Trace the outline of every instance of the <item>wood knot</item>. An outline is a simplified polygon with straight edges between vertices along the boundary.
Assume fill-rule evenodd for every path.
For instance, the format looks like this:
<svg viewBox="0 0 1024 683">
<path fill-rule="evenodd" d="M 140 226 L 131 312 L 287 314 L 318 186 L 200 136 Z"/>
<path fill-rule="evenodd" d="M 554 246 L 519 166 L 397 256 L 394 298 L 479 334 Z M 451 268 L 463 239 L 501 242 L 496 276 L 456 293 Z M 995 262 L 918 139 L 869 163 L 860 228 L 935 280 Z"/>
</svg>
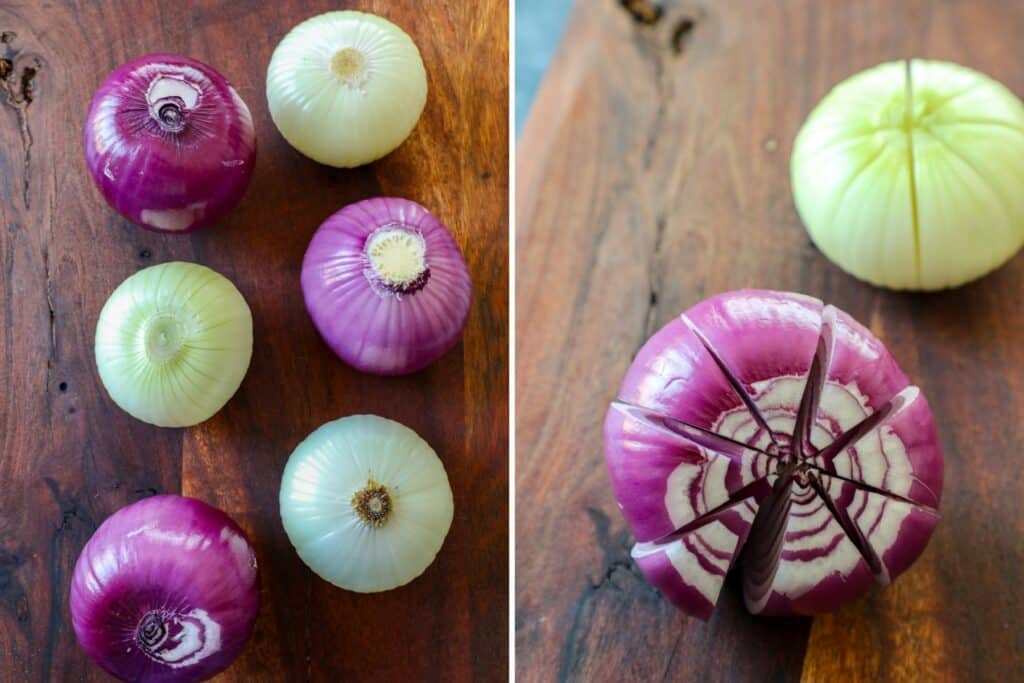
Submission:
<svg viewBox="0 0 1024 683">
<path fill-rule="evenodd" d="M 636 22 L 648 26 L 656 24 L 661 18 L 663 14 L 663 8 L 659 5 L 655 4 L 649 0 L 619 0 L 619 3 L 632 18 Z"/>
</svg>

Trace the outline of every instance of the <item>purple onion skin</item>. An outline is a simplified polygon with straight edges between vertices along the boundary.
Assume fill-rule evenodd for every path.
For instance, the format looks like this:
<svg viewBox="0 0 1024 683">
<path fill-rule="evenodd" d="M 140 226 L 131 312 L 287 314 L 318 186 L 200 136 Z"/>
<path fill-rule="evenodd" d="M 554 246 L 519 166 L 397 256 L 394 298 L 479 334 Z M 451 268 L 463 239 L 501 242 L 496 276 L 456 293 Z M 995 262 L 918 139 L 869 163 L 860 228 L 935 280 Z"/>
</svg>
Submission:
<svg viewBox="0 0 1024 683">
<path fill-rule="evenodd" d="M 202 229 L 221 219 L 237 205 L 250 181 L 255 164 L 256 142 L 254 127 L 248 107 L 220 73 L 195 59 L 169 54 L 150 54 L 124 64 L 108 76 L 92 98 L 84 129 L 85 157 L 91 175 L 107 202 L 126 218 L 149 230 L 168 233 L 185 233 Z"/>
<path fill-rule="evenodd" d="M 378 375 L 397 375 L 415 372 L 434 362 L 458 344 L 470 310 L 472 288 L 466 263 L 455 239 L 438 218 L 416 202 L 399 198 L 379 197 L 350 204 L 331 216 L 320 226 L 308 246 L 302 266 L 301 285 L 307 310 L 324 341 L 344 362 L 361 371 Z M 406 231 L 423 239 L 425 262 L 422 276 L 398 286 L 381 279 L 371 265 L 367 250 L 371 238 L 392 230 Z"/>
<path fill-rule="evenodd" d="M 259 609 L 258 574 L 254 552 L 243 531 L 222 511 L 198 500 L 172 495 L 162 495 L 141 500 L 116 512 L 97 529 L 80 554 L 73 575 L 70 594 L 72 623 L 80 644 L 95 663 L 122 681 L 171 682 L 202 681 L 224 670 L 236 659 L 250 635 Z"/>
<path fill-rule="evenodd" d="M 918 559 L 937 523 L 943 480 L 943 459 L 931 411 L 921 391 L 913 386 L 881 342 L 846 313 L 801 294 L 748 290 L 713 296 L 666 325 L 643 346 L 629 370 L 605 421 L 606 459 L 613 492 L 638 542 L 632 553 L 644 576 L 685 613 L 708 620 L 730 567 L 740 565 L 747 608 L 755 614 L 789 615 L 827 612 L 865 593 L 875 583 L 888 584 Z"/>
</svg>

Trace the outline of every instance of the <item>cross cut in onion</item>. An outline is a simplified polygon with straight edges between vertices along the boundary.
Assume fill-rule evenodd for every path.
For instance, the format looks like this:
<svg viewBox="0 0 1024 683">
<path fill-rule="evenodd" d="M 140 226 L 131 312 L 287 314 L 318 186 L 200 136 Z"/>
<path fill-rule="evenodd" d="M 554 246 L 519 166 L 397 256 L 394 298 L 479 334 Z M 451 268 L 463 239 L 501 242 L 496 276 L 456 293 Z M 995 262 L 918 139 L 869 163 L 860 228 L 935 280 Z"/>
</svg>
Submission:
<svg viewBox="0 0 1024 683">
<path fill-rule="evenodd" d="M 1024 138 L 1024 104 L 1014 93 L 990 77 L 954 63 L 918 59 L 885 63 L 840 82 L 815 108 L 794 140 L 791 175 L 795 205 L 813 241 L 829 259 L 854 276 L 876 285 L 897 289 L 934 290 L 958 286 L 989 273 L 1010 259 L 1024 245 Z"/>
<path fill-rule="evenodd" d="M 606 459 L 615 496 L 638 541 L 632 554 L 644 575 L 684 612 L 708 620 L 729 569 L 740 560 L 746 606 L 754 614 L 813 614 L 830 610 L 863 594 L 875 581 L 887 585 L 921 554 L 937 522 L 943 472 L 941 451 L 928 403 L 877 338 L 841 310 L 800 294 L 747 290 L 715 296 L 662 327 L 641 349 L 606 417 Z"/>
</svg>

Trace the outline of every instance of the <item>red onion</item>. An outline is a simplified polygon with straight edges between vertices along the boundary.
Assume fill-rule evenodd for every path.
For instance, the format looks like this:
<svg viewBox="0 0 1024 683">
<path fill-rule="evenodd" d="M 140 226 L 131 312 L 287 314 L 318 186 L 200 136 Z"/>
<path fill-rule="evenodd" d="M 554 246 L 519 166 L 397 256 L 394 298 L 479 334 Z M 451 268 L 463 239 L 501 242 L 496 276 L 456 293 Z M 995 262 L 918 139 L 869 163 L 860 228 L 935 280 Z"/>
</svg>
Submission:
<svg viewBox="0 0 1024 683">
<path fill-rule="evenodd" d="M 206 679 L 227 668 L 240 652 L 250 635 L 259 607 L 258 576 L 255 555 L 243 532 L 224 512 L 198 500 L 171 495 L 151 497 L 119 510 L 102 524 L 86 544 L 76 564 L 71 585 L 70 602 L 74 631 L 90 658 L 108 672 L 124 681 L 194 681 Z"/>
<path fill-rule="evenodd" d="M 467 267 L 457 243 L 439 219 L 417 203 L 401 198 L 374 198 L 349 205 L 328 218 L 318 229 L 305 253 L 301 280 L 306 306 L 324 341 L 346 362 L 361 371 L 382 375 L 413 373 L 438 359 L 457 343 L 470 310 L 471 288 Z"/>
<path fill-rule="evenodd" d="M 661 329 L 642 347 L 605 419 L 606 457 L 615 496 L 637 539 L 632 555 L 647 578 L 684 612 L 709 619 L 729 568 L 740 560 L 746 606 L 753 614 L 811 614 L 828 611 L 864 593 L 875 581 L 886 585 L 920 556 L 937 521 L 943 474 L 942 456 L 930 409 L 920 390 L 912 385 L 880 341 L 843 311 L 801 294 L 749 290 L 719 295 L 701 303 Z"/>
<path fill-rule="evenodd" d="M 252 118 L 246 105 L 221 74 L 197 60 L 170 54 L 151 54 L 122 65 L 105 80 L 92 99 L 85 127 L 86 161 L 91 174 L 109 204 L 128 219 L 148 229 L 163 232 L 189 232 L 209 226 L 227 214 L 237 204 L 249 183 L 254 165 L 256 142 Z"/>
</svg>

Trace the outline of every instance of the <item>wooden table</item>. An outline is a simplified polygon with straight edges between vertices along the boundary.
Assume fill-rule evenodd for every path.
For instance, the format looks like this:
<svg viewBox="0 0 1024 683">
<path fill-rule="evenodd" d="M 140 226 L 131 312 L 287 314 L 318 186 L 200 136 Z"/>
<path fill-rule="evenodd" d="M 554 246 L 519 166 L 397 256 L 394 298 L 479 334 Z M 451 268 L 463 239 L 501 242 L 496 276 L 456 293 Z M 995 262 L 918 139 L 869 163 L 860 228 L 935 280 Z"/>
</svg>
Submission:
<svg viewBox="0 0 1024 683">
<path fill-rule="evenodd" d="M 97 525 L 118 508 L 156 492 L 181 492 L 224 508 L 250 533 L 261 565 L 262 608 L 251 642 L 223 681 L 502 680 L 507 679 L 508 172 L 507 3 L 497 0 L 466 2 L 279 0 L 205 0 L 198 2 L 9 0 L 0 5 L 0 56 L 12 62 L 0 106 L 0 420 L 0 681 L 109 680 L 86 660 L 71 629 L 67 597 L 73 562 Z M 156 235 L 131 225 L 106 206 L 83 165 L 82 124 L 91 94 L 112 69 L 131 58 L 156 51 L 179 52 L 209 63 L 226 75 L 253 111 L 260 146 L 254 179 L 240 206 L 218 226 L 192 237 Z M 423 436 L 443 459 L 455 494 L 456 517 L 438 560 L 411 585 L 383 594 L 359 595 L 332 587 L 306 568 L 289 545 L 279 518 L 278 491 L 282 467 L 295 445 L 315 427 L 338 416 L 369 412 L 400 420 Z M 300 262 L 311 234 L 324 219 L 345 204 L 374 195 L 400 195 L 419 201 L 446 221 L 465 252 L 475 287 L 474 305 L 461 345 L 423 373 L 401 378 L 375 378 L 349 369 L 321 342 L 303 306 L 299 285 Z M 93 358 L 94 323 L 106 298 L 123 279 L 142 267 L 177 259 L 202 262 L 232 279 L 254 311 L 255 348 L 250 370 L 238 394 L 212 419 L 191 429 L 159 429 L 133 419 L 112 404 L 99 381 Z M 354 172 L 318 166 L 293 150 L 275 130 L 266 107 L 264 80 L 272 50 L 292 25 L 319 12 L 347 7 L 368 10 L 395 20 L 419 43 L 431 89 L 425 113 L 409 140 L 387 159 Z"/>
<path fill-rule="evenodd" d="M 1024 95 L 1024 64 L 1020 52 L 1024 5 L 994 0 L 907 1 L 819 0 L 671 1 L 660 15 L 641 2 L 597 0 L 580 3 L 519 143 L 517 186 L 517 429 L 516 668 L 522 681 L 625 681 L 662 679 L 700 681 L 1024 681 L 1024 319 L 1019 308 L 1024 284 L 1024 255 L 973 285 L 929 296 L 877 290 L 846 275 L 814 249 L 795 214 L 788 177 L 793 137 L 810 109 L 837 81 L 885 60 L 915 56 L 954 60 L 975 67 Z M 708 624 L 682 617 L 645 582 L 628 557 L 632 540 L 612 497 L 603 465 L 602 419 L 635 352 L 653 331 L 707 295 L 750 286 L 807 292 L 848 311 L 879 335 L 930 399 L 946 454 L 943 520 L 919 562 L 893 585 L 826 617 L 783 619 L 755 618 L 745 613 L 736 580 L 728 582 L 717 612 Z"/>
</svg>

